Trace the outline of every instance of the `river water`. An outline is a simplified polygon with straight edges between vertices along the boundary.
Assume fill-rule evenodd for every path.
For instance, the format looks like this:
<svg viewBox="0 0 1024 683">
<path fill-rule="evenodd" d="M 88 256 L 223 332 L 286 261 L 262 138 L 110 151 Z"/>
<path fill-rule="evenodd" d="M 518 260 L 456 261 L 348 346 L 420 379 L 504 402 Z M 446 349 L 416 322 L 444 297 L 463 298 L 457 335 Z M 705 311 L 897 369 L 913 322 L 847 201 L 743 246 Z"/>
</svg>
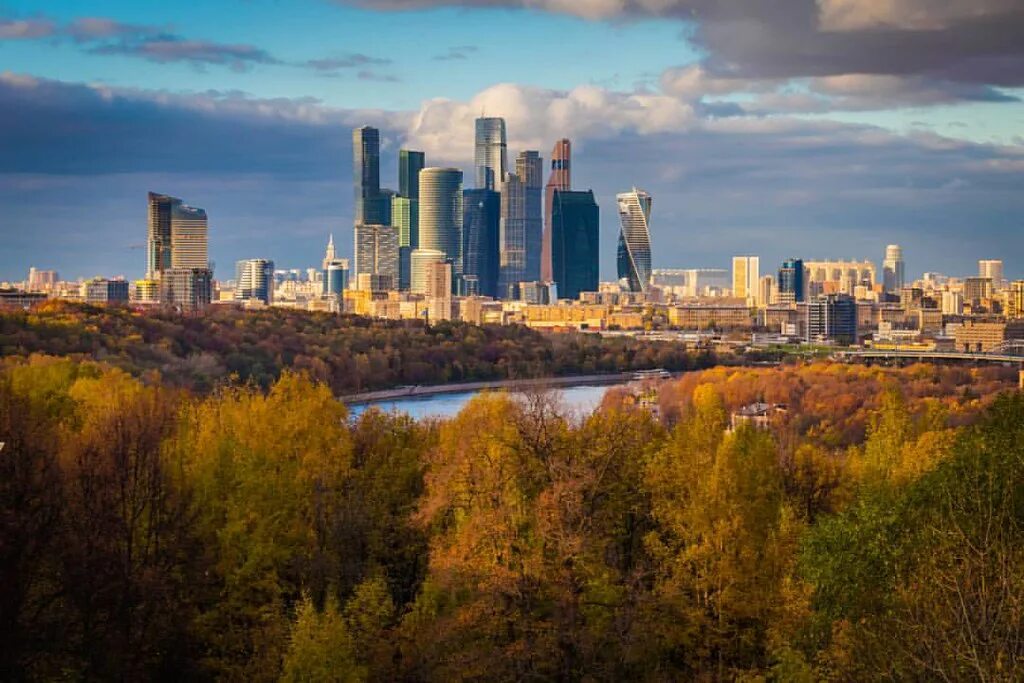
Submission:
<svg viewBox="0 0 1024 683">
<path fill-rule="evenodd" d="M 412 418 L 436 417 L 445 418 L 455 416 L 469 400 L 479 392 L 472 391 L 411 398 L 404 398 L 349 406 L 350 415 L 357 416 L 370 407 L 376 407 L 386 411 L 394 410 L 408 413 Z M 567 411 L 576 415 L 587 415 L 599 406 L 605 393 L 611 385 L 578 386 L 555 390 L 562 404 Z"/>
</svg>

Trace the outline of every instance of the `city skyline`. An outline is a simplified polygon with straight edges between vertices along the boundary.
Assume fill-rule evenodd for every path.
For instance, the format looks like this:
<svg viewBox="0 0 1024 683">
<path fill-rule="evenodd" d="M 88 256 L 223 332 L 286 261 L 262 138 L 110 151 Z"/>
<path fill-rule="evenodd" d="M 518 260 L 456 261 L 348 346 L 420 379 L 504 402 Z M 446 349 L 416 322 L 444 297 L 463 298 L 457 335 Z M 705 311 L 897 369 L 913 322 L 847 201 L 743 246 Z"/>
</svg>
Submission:
<svg viewBox="0 0 1024 683">
<path fill-rule="evenodd" d="M 528 148 L 545 154 L 563 137 L 573 140 L 574 186 L 592 188 L 601 211 L 601 278 L 613 279 L 616 235 L 615 194 L 636 183 L 658 198 L 658 228 L 665 237 L 654 255 L 654 267 L 725 267 L 734 253 L 755 253 L 773 264 L 798 252 L 808 258 L 880 258 L 886 243 L 906 246 L 908 276 L 930 269 L 956 275 L 972 272 L 972 260 L 1024 252 L 1021 142 L 1024 131 L 1019 41 L 1009 40 L 1018 15 L 994 4 L 970 8 L 957 1 L 925 26 L 899 1 L 870 14 L 836 11 L 833 2 L 817 3 L 816 18 L 791 2 L 773 18 L 754 11 L 744 20 L 763 41 L 735 41 L 724 3 L 708 3 L 697 16 L 680 11 L 681 3 L 620 5 L 633 16 L 623 23 L 613 4 L 581 2 L 560 13 L 549 3 L 502 2 L 502 8 L 394 5 L 391 10 L 302 2 L 288 9 L 290 22 L 309 39 L 291 41 L 292 29 L 280 31 L 282 8 L 246 5 L 247 25 L 221 28 L 239 5 L 223 0 L 196 7 L 145 7 L 114 1 L 96 15 L 69 1 L 45 3 L 28 2 L 0 14 L 0 46 L 6 61 L 0 79 L 0 149 L 0 203 L 4 210 L 0 279 L 19 279 L 30 264 L 80 278 L 99 274 L 141 276 L 138 196 L 153 188 L 188 199 L 211 213 L 210 260 L 226 265 L 251 256 L 250 244 L 285 267 L 315 262 L 325 235 L 351 226 L 356 207 L 351 191 L 351 128 L 368 123 L 380 129 L 380 174 L 394 187 L 398 148 L 422 149 L 431 163 L 462 169 L 467 190 L 475 184 L 473 125 L 480 115 L 507 120 L 507 161 Z M 521 42 L 514 61 L 470 38 L 497 20 Z M 962 37 L 979 26 L 993 32 L 983 51 Z M 545 68 L 556 36 L 559 69 Z M 1022 276 L 1018 261 L 1007 259 L 1008 277 Z M 399 44 L 431 44 L 422 50 L 395 50 Z M 81 230 L 81 215 L 104 216 Z M 892 47 L 877 48 L 880 25 Z M 352 258 L 351 245 L 342 241 L 340 254 Z M 794 54 L 791 44 L 804 44 L 807 54 Z M 385 21 L 388 32 L 370 30 Z"/>
</svg>

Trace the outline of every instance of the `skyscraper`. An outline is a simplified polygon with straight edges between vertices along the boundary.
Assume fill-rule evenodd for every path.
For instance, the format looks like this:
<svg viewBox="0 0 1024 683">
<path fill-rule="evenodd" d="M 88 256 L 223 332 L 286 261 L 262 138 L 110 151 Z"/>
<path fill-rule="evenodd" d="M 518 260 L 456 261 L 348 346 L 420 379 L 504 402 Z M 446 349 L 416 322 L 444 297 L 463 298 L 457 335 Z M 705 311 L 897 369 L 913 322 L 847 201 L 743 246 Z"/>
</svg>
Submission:
<svg viewBox="0 0 1024 683">
<path fill-rule="evenodd" d="M 432 167 L 421 170 L 419 178 L 420 204 L 418 248 L 440 251 L 453 263 L 453 277 L 457 279 L 462 274 L 462 230 L 463 216 L 462 171 L 455 168 L 443 168 Z"/>
<path fill-rule="evenodd" d="M 398 288 L 404 291 L 409 288 L 409 281 L 410 255 L 412 250 L 418 247 L 419 221 L 419 200 L 401 196 L 396 196 L 392 198 L 391 223 L 398 233 L 399 245 L 399 279 Z"/>
<path fill-rule="evenodd" d="M 500 193 L 485 189 L 464 190 L 463 197 L 464 214 L 463 223 L 463 275 L 465 279 L 476 278 L 476 294 L 493 297 L 498 297 L 498 277 L 500 265 L 500 221 L 501 199 Z"/>
<path fill-rule="evenodd" d="M 425 167 L 425 154 L 421 151 L 402 149 L 399 152 L 399 195 L 406 198 L 419 199 L 419 172 Z"/>
<path fill-rule="evenodd" d="M 541 259 L 541 280 L 548 281 L 553 280 L 552 249 L 552 227 L 553 195 L 556 190 L 563 191 L 571 190 L 571 143 L 569 139 L 564 138 L 557 141 L 553 148 L 548 181 L 545 188 L 544 229 L 542 240 Z"/>
<path fill-rule="evenodd" d="M 806 341 L 832 341 L 843 344 L 854 344 L 857 337 L 857 311 L 855 298 L 847 294 L 840 293 L 819 296 L 807 304 Z"/>
<path fill-rule="evenodd" d="M 380 139 L 378 129 L 368 126 L 353 129 L 353 176 L 355 201 L 354 210 L 354 224 L 385 224 L 386 212 L 380 190 Z"/>
<path fill-rule="evenodd" d="M 370 275 L 375 290 L 380 291 L 397 288 L 399 278 L 399 251 L 397 230 L 391 225 L 357 224 L 355 228 L 355 278 L 358 286 L 361 275 Z"/>
<path fill-rule="evenodd" d="M 883 261 L 883 286 L 885 291 L 898 293 L 905 284 L 905 269 L 902 250 L 899 245 L 892 244 L 886 247 L 885 259 Z"/>
<path fill-rule="evenodd" d="M 599 211 L 592 191 L 575 191 L 556 189 L 552 194 L 551 237 L 551 250 L 552 280 L 556 283 L 559 297 L 565 299 L 578 299 L 580 292 L 597 291 L 599 282 Z"/>
<path fill-rule="evenodd" d="M 178 203 L 171 207 L 171 268 L 207 268 L 209 264 L 208 255 L 208 229 L 206 212 L 202 209 Z"/>
<path fill-rule="evenodd" d="M 805 298 L 805 282 L 803 261 L 799 259 L 786 259 L 778 272 L 778 287 L 779 303 L 788 303 L 803 302 Z"/>
<path fill-rule="evenodd" d="M 475 120 L 475 152 L 474 156 L 476 175 L 476 188 L 496 190 L 503 181 L 507 170 L 507 146 L 505 120 L 501 118 L 489 117 L 482 117 Z"/>
<path fill-rule="evenodd" d="M 991 279 L 994 289 L 998 290 L 1002 289 L 1004 282 L 1004 269 L 1002 260 L 987 259 L 978 261 L 978 273 L 979 277 Z"/>
<path fill-rule="evenodd" d="M 617 202 L 621 225 L 618 244 L 617 255 L 618 276 L 620 280 L 626 280 L 631 291 L 647 293 L 650 284 L 651 270 L 651 241 L 649 227 L 652 203 L 651 195 L 634 187 L 631 191 L 617 195 Z"/>
<path fill-rule="evenodd" d="M 266 259 L 247 259 L 236 262 L 236 284 L 233 298 L 240 301 L 257 300 L 269 305 L 273 302 L 274 280 L 274 262 Z"/>
<path fill-rule="evenodd" d="M 758 283 L 760 278 L 759 269 L 759 256 L 737 256 L 732 258 L 733 272 L 733 280 L 732 295 L 737 298 L 743 298 L 753 305 L 758 305 Z"/>
<path fill-rule="evenodd" d="M 535 281 L 540 279 L 543 230 L 543 162 L 537 151 L 522 151 L 516 159 L 516 174 L 521 182 L 524 195 L 524 224 L 525 274 L 524 280 Z"/>
<path fill-rule="evenodd" d="M 166 195 L 148 192 L 148 218 L 146 279 L 158 280 L 163 271 L 171 267 L 171 212 L 173 206 L 180 204 L 182 200 Z"/>
</svg>

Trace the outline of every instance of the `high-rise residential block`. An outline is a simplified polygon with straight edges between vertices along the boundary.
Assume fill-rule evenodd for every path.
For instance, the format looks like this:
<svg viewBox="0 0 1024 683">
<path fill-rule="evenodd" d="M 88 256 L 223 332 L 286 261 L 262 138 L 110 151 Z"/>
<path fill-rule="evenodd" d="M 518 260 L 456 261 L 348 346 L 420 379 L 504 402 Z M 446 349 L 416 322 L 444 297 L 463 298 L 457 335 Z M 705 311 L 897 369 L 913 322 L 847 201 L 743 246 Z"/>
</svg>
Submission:
<svg viewBox="0 0 1024 683">
<path fill-rule="evenodd" d="M 34 267 L 30 267 L 27 284 L 28 291 L 33 292 L 47 292 L 52 290 L 56 285 L 59 279 L 57 271 L 53 270 L 41 270 Z"/>
<path fill-rule="evenodd" d="M 428 288 L 428 271 L 432 264 L 447 261 L 447 255 L 440 250 L 419 248 L 411 252 L 410 291 L 415 294 L 427 294 Z"/>
<path fill-rule="evenodd" d="M 883 287 L 886 292 L 899 292 L 903 287 L 905 283 L 905 267 L 902 249 L 899 245 L 891 244 L 886 247 L 885 258 L 883 261 Z"/>
<path fill-rule="evenodd" d="M 397 288 L 399 277 L 399 250 L 397 230 L 391 225 L 357 224 L 355 230 L 354 257 L 355 255 L 354 271 L 357 287 L 361 287 L 360 276 L 365 275 L 374 276 L 370 280 L 379 291 Z M 387 284 L 389 279 L 390 286 L 382 287 Z"/>
<path fill-rule="evenodd" d="M 419 177 L 419 188 L 420 192 L 418 248 L 441 251 L 452 263 L 454 276 L 456 280 L 462 273 L 462 240 L 463 208 L 462 171 L 455 168 L 428 167 L 422 170 Z"/>
<path fill-rule="evenodd" d="M 990 278 L 995 290 L 1002 290 L 1004 282 L 1004 274 L 1003 261 L 995 259 L 978 260 L 978 276 L 984 278 Z"/>
<path fill-rule="evenodd" d="M 973 305 L 978 305 L 981 301 L 991 299 L 994 293 L 993 282 L 990 277 L 969 277 L 964 279 L 963 290 L 963 294 L 965 302 L 969 302 Z"/>
<path fill-rule="evenodd" d="M 507 146 L 505 120 L 501 118 L 491 117 L 482 117 L 475 120 L 475 152 L 474 157 L 476 176 L 476 187 L 482 189 L 498 190 L 505 176 L 507 169 Z"/>
<path fill-rule="evenodd" d="M 857 338 L 857 308 L 855 299 L 850 295 L 839 293 L 818 296 L 806 304 L 806 342 L 829 341 L 841 344 L 854 344 Z"/>
<path fill-rule="evenodd" d="M 551 254 L 552 276 L 549 280 L 556 283 L 559 298 L 577 300 L 581 292 L 597 291 L 599 280 L 599 236 L 600 232 L 599 211 L 592 191 L 576 191 L 556 189 L 552 194 L 551 233 Z"/>
<path fill-rule="evenodd" d="M 758 305 L 758 283 L 760 278 L 759 269 L 759 256 L 737 256 L 732 258 L 732 293 L 733 297 L 746 299 L 749 305 Z"/>
<path fill-rule="evenodd" d="M 876 280 L 876 268 L 874 263 L 870 261 L 838 261 L 827 260 L 823 261 L 804 261 L 805 283 L 805 299 L 824 293 L 832 293 L 837 292 L 853 294 L 857 286 L 863 285 L 868 288 L 873 288 Z"/>
<path fill-rule="evenodd" d="M 801 259 L 786 259 L 778 272 L 777 290 L 778 294 L 778 303 L 787 303 L 804 302 L 806 294 L 804 264 Z"/>
<path fill-rule="evenodd" d="M 171 268 L 164 271 L 159 281 L 160 303 L 177 308 L 183 312 L 190 313 L 198 312 L 206 308 L 210 303 L 212 297 L 213 287 L 212 271 L 207 268 Z"/>
<path fill-rule="evenodd" d="M 1024 318 L 1024 280 L 1018 280 L 1011 283 L 1007 291 L 1007 301 L 1005 313 L 1006 317 L 1017 319 Z"/>
<path fill-rule="evenodd" d="M 763 307 L 776 303 L 777 293 L 775 278 L 771 275 L 763 275 L 758 281 L 758 287 L 756 301 L 758 306 Z"/>
<path fill-rule="evenodd" d="M 120 304 L 129 302 L 129 283 L 122 279 L 109 279 L 97 277 L 87 281 L 81 285 L 81 295 L 86 303 L 95 304 Z"/>
<path fill-rule="evenodd" d="M 566 191 L 571 190 L 571 143 L 569 139 L 564 138 L 557 141 L 553 147 L 550 165 L 550 171 L 545 189 L 544 222 L 544 230 L 542 239 L 541 260 L 541 279 L 550 282 L 553 278 L 552 249 L 552 229 L 553 195 L 555 191 Z"/>
<path fill-rule="evenodd" d="M 651 269 L 651 247 L 650 226 L 652 198 L 647 192 L 634 187 L 631 191 L 617 195 L 617 202 L 620 219 L 620 229 L 617 253 L 617 267 L 619 279 L 625 281 L 630 291 L 646 293 L 650 287 Z"/>
<path fill-rule="evenodd" d="M 425 166 L 425 154 L 421 151 L 402 149 L 399 152 L 399 196 L 411 199 L 419 199 L 419 173 Z"/>
<path fill-rule="evenodd" d="M 463 191 L 463 279 L 467 284 L 464 293 L 493 297 L 498 297 L 498 278 L 500 266 L 500 225 L 501 197 L 498 192 L 485 189 L 472 189 Z"/>
<path fill-rule="evenodd" d="M 236 281 L 234 293 L 234 299 L 240 301 L 257 300 L 269 305 L 273 302 L 274 286 L 274 262 L 266 259 L 247 259 L 236 262 Z"/>
<path fill-rule="evenodd" d="M 175 269 L 204 269 L 209 267 L 208 250 L 208 232 L 207 213 L 202 209 L 188 206 L 178 202 L 171 207 L 171 267 Z"/>
</svg>

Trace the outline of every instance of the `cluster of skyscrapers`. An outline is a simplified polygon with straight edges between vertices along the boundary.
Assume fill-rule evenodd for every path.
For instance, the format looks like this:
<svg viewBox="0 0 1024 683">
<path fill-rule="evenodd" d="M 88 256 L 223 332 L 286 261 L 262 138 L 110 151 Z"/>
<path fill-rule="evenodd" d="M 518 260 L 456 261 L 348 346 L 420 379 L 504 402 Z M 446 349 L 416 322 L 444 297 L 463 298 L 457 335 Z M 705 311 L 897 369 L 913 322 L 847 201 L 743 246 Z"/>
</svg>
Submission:
<svg viewBox="0 0 1024 683">
<path fill-rule="evenodd" d="M 213 290 L 213 272 L 208 257 L 208 224 L 206 212 L 202 209 L 185 205 L 180 198 L 149 192 L 148 197 L 148 227 L 146 247 L 147 268 L 145 278 L 136 283 L 137 297 L 141 302 L 158 302 L 190 311 L 201 309 L 210 303 Z"/>
<path fill-rule="evenodd" d="M 543 159 L 535 149 L 520 152 L 509 169 L 506 126 L 503 118 L 483 117 L 475 121 L 474 186 L 466 189 L 462 170 L 449 167 L 427 167 L 424 152 L 402 149 L 398 151 L 399 191 L 380 187 L 380 132 L 368 125 L 353 130 L 354 224 L 354 267 L 351 276 L 355 290 L 403 291 L 425 295 L 429 284 L 439 279 L 429 274 L 438 268 L 447 269 L 452 295 L 483 296 L 499 299 L 518 299 L 527 291 L 547 290 L 547 298 L 576 298 L 580 292 L 598 290 L 599 211 L 592 191 L 573 191 L 571 181 L 571 142 L 564 138 L 554 144 L 549 177 L 545 188 Z"/>
</svg>

